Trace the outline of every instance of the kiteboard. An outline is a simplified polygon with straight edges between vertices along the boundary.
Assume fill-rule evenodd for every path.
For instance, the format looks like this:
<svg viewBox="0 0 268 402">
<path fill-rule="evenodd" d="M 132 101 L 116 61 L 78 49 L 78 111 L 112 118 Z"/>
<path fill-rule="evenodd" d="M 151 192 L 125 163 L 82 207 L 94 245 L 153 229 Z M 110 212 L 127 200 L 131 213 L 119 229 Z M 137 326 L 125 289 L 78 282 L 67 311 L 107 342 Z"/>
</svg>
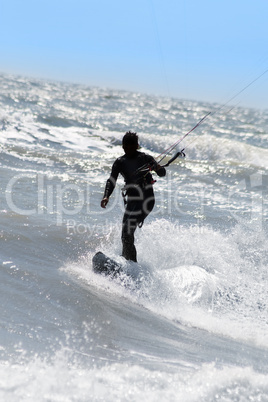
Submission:
<svg viewBox="0 0 268 402">
<path fill-rule="evenodd" d="M 107 256 L 103 253 L 99 251 L 93 257 L 92 262 L 93 270 L 95 273 L 113 276 L 117 275 L 123 272 L 123 268 L 121 264 L 110 257 Z"/>
</svg>

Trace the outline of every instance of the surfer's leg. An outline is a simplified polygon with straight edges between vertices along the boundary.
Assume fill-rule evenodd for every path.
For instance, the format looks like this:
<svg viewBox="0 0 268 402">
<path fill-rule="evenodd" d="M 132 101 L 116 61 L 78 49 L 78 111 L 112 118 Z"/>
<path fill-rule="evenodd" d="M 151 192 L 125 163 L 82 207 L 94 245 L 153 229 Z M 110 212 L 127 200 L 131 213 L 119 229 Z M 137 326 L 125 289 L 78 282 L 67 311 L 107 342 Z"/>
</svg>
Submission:
<svg viewBox="0 0 268 402">
<path fill-rule="evenodd" d="M 141 213 L 138 218 L 139 222 L 139 226 L 141 227 L 145 219 L 150 213 L 153 209 L 155 204 L 155 201 L 153 189 L 149 188 L 149 189 L 145 191 L 145 197 L 142 204 L 142 208 Z"/>
<path fill-rule="evenodd" d="M 134 233 L 136 229 L 138 224 L 137 219 L 133 218 L 131 218 L 125 214 L 124 216 L 122 228 L 122 243 L 123 247 L 122 252 L 122 256 L 127 260 L 131 260 L 135 262 L 137 262 L 137 255 L 136 248 L 134 244 Z"/>
<path fill-rule="evenodd" d="M 151 187 L 145 191 L 143 199 L 134 201 L 130 198 L 126 205 L 125 213 L 123 218 L 122 233 L 122 241 L 123 247 L 122 256 L 129 260 L 137 262 L 137 255 L 136 248 L 134 244 L 134 234 L 137 226 L 141 227 L 145 218 L 146 218 L 153 209 L 155 202 L 153 190 Z"/>
<path fill-rule="evenodd" d="M 142 203 L 137 201 L 133 202 L 131 200 L 127 203 L 125 213 L 123 217 L 122 230 L 122 237 L 121 235 L 123 248 L 122 254 L 127 260 L 131 260 L 137 263 L 137 255 L 136 248 L 134 244 L 134 233 L 139 223 L 142 207 Z"/>
</svg>

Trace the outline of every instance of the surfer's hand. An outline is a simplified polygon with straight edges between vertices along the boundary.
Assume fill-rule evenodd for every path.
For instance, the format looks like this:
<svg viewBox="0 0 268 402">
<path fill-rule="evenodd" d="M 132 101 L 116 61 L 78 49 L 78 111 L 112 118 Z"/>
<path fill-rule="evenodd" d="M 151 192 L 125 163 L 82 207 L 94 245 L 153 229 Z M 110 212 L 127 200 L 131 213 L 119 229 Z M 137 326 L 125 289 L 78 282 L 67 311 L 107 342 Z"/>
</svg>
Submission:
<svg viewBox="0 0 268 402">
<path fill-rule="evenodd" d="M 108 205 L 109 199 L 110 198 L 105 197 L 107 198 L 103 198 L 101 202 L 101 206 L 102 208 L 106 208 L 107 203 Z"/>
<path fill-rule="evenodd" d="M 162 166 L 158 164 L 157 164 L 155 169 L 154 169 L 158 176 L 160 177 L 164 177 L 166 174 L 166 169 Z"/>
</svg>

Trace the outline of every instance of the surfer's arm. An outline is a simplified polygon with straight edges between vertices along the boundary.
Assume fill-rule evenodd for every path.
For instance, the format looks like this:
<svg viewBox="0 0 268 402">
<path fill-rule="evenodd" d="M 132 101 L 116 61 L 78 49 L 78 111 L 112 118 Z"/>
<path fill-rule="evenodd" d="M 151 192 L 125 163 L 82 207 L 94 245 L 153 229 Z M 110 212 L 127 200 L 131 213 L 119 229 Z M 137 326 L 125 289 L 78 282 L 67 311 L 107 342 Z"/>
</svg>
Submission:
<svg viewBox="0 0 268 402">
<path fill-rule="evenodd" d="M 159 177 L 164 177 L 166 174 L 166 169 L 157 163 L 154 158 L 151 157 L 151 163 L 150 161 L 151 169 L 152 170 L 154 170 Z"/>
<path fill-rule="evenodd" d="M 105 208 L 109 201 L 109 197 L 110 197 L 115 187 L 116 182 L 119 174 L 119 171 L 118 160 L 116 160 L 113 165 L 110 177 L 109 178 L 106 183 L 103 199 L 101 201 L 101 207 L 104 208 Z"/>
<path fill-rule="evenodd" d="M 111 175 L 110 178 L 107 180 L 104 193 L 103 199 L 101 201 L 101 206 L 102 208 L 106 208 L 107 203 L 108 205 L 110 195 L 111 195 L 114 189 L 116 180 L 115 182 Z"/>
</svg>

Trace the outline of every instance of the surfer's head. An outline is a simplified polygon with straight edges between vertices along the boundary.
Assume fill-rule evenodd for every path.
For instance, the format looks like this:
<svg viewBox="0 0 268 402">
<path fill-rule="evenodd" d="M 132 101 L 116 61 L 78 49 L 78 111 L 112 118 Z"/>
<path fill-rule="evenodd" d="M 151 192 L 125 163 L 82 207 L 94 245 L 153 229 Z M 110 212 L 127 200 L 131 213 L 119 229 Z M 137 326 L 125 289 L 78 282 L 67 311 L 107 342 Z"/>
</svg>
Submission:
<svg viewBox="0 0 268 402">
<path fill-rule="evenodd" d="M 134 132 L 128 131 L 124 136 L 122 140 L 122 146 L 127 156 L 131 156 L 134 155 L 139 147 L 138 139 L 138 135 Z"/>
</svg>

